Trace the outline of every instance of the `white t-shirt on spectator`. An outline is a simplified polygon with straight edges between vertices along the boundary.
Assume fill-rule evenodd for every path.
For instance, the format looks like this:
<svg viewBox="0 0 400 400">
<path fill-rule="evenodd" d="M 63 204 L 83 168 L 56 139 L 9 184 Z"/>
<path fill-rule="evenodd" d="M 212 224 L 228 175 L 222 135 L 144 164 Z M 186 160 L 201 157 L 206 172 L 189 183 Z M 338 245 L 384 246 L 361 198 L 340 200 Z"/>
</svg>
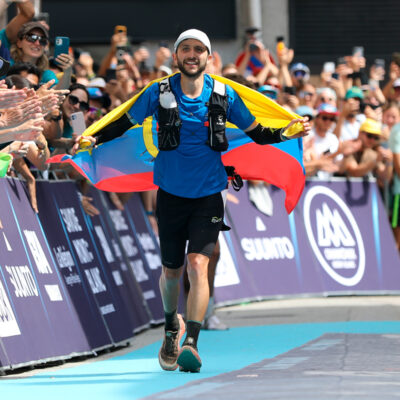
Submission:
<svg viewBox="0 0 400 400">
<path fill-rule="evenodd" d="M 314 149 L 317 155 L 320 156 L 329 151 L 330 155 L 334 153 L 338 150 L 339 146 L 339 141 L 336 135 L 329 131 L 322 137 L 316 133 L 314 128 L 313 128 L 310 135 L 314 138 Z M 324 171 L 319 170 L 316 175 L 318 177 L 322 179 L 328 179 L 334 175 L 330 172 Z M 339 161 L 344 157 L 340 154 L 335 157 L 335 161 Z"/>
<path fill-rule="evenodd" d="M 351 140 L 357 139 L 359 135 L 359 131 L 360 127 L 365 120 L 366 118 L 367 117 L 363 114 L 358 114 L 356 117 L 355 121 L 351 123 L 347 120 L 344 121 L 341 129 L 341 133 L 340 138 L 342 141 Z"/>
</svg>

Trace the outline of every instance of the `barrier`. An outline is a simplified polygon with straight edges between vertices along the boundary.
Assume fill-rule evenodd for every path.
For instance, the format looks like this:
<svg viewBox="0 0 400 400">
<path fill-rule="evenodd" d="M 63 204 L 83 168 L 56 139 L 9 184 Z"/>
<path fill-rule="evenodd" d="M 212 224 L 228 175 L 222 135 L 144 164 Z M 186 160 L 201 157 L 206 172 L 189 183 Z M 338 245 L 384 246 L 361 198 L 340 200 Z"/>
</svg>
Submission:
<svg viewBox="0 0 400 400">
<path fill-rule="evenodd" d="M 215 299 L 219 305 L 252 299 L 262 299 L 285 295 L 374 294 L 400 293 L 400 261 L 386 213 L 375 182 L 360 180 L 308 181 L 301 199 L 293 213 L 288 216 L 283 209 L 283 192 L 272 187 L 268 189 L 274 206 L 273 216 L 268 217 L 250 203 L 247 186 L 238 193 L 230 192 L 238 200 L 227 203 L 227 220 L 234 229 L 224 234 L 222 241 L 222 258 L 216 279 Z"/>
<path fill-rule="evenodd" d="M 84 213 L 74 181 L 37 181 L 38 216 L 32 211 L 23 182 L 16 179 L 0 179 L 0 194 L 2 201 L 0 212 L 0 371 L 87 354 L 128 342 L 135 333 L 163 320 L 162 304 L 158 288 L 158 282 L 161 266 L 158 244 L 151 230 L 138 194 L 133 194 L 123 210 L 118 210 L 111 202 L 108 195 L 92 188 L 89 195 L 100 212 L 98 216 L 90 217 Z M 218 305 L 285 296 L 364 294 L 398 294 L 400 287 L 400 260 L 376 183 L 361 180 L 343 181 L 308 181 L 303 195 L 295 211 L 289 217 L 284 210 L 284 193 L 273 187 L 268 188 L 274 207 L 273 216 L 265 216 L 250 202 L 247 187 L 238 192 L 229 192 L 232 200 L 227 203 L 226 219 L 232 230 L 220 235 L 221 255 L 215 283 L 215 298 Z"/>
</svg>

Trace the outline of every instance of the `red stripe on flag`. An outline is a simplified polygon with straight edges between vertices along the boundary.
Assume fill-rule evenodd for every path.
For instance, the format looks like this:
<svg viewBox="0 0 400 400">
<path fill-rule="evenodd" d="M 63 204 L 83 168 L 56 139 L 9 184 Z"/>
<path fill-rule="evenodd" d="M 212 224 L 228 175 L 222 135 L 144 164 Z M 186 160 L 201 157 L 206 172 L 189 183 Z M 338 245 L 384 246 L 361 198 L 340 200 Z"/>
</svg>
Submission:
<svg viewBox="0 0 400 400">
<path fill-rule="evenodd" d="M 153 182 L 153 172 L 147 172 L 145 173 L 141 173 L 122 175 L 118 177 L 109 178 L 100 181 L 94 186 L 97 188 L 104 191 L 115 192 L 136 192 L 152 190 L 158 188 Z"/>
<path fill-rule="evenodd" d="M 266 145 L 262 146 L 252 143 L 248 143 L 232 150 L 224 154 L 222 158 L 224 164 L 234 166 L 237 173 L 244 179 L 262 180 L 272 184 L 282 189 L 286 192 L 285 207 L 288 213 L 294 209 L 302 193 L 305 183 L 305 176 L 302 167 L 298 161 L 289 154 L 273 146 Z"/>
</svg>

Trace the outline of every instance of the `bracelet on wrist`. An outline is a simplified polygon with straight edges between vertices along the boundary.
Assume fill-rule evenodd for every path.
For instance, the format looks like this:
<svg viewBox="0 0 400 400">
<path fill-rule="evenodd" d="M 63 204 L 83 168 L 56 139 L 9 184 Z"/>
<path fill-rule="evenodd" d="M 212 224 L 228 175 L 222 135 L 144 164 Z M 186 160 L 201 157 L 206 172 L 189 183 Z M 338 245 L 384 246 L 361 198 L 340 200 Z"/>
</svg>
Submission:
<svg viewBox="0 0 400 400">
<path fill-rule="evenodd" d="M 50 119 L 52 121 L 57 122 L 61 120 L 62 116 L 62 112 L 60 111 L 58 116 L 51 116 Z"/>
<path fill-rule="evenodd" d="M 154 211 L 146 210 L 146 215 L 149 216 L 154 216 Z"/>
</svg>

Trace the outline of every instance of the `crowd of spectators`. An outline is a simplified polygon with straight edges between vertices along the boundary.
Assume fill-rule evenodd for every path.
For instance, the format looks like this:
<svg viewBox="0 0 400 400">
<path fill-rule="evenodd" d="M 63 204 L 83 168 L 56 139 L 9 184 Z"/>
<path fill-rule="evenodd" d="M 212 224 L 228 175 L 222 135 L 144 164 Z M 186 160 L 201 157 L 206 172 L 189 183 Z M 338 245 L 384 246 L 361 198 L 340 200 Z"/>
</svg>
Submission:
<svg viewBox="0 0 400 400">
<path fill-rule="evenodd" d="M 366 60 L 361 47 L 355 47 L 353 52 L 334 61 L 328 60 L 323 65 L 319 74 L 311 76 L 309 67 L 295 58 L 295 50 L 286 47 L 281 37 L 276 49 L 267 49 L 261 41 L 259 28 L 248 28 L 246 32 L 246 43 L 235 60 L 222 60 L 217 52 L 213 52 L 213 61 L 208 66 L 207 72 L 222 75 L 253 88 L 288 109 L 302 116 L 308 116 L 313 124 L 312 134 L 304 140 L 304 164 L 307 176 L 328 179 L 334 176 L 351 177 L 375 177 L 387 204 L 397 243 L 400 249 L 399 204 L 400 186 L 400 54 L 394 53 L 392 62 L 385 67 L 383 60 Z M 134 95 L 152 80 L 175 72 L 178 68 L 173 63 L 170 50 L 167 45 L 160 45 L 152 57 L 145 46 L 131 46 L 125 26 L 118 26 L 111 37 L 109 48 L 98 66 L 89 52 L 70 47 L 68 54 L 51 57 L 49 37 L 49 25 L 35 18 L 33 3 L 29 0 L 15 2 L 19 12 L 0 33 L 0 73 L 3 79 L 0 83 L 0 134 L 1 152 L 13 155 L 8 174 L 20 174 L 26 179 L 33 208 L 37 211 L 35 196 L 35 170 L 48 170 L 47 159 L 53 154 L 70 152 L 77 136 L 83 132 L 75 132 L 71 119 L 72 113 L 83 112 L 86 127 Z M 98 213 L 85 195 L 86 182 L 82 179 L 83 203 L 87 212 L 92 215 Z M 81 179 L 75 171 L 64 169 L 64 176 Z M 112 195 L 116 206 L 123 207 L 123 198 Z M 143 200 L 151 207 L 152 199 L 150 195 Z M 56 32 L 67 37 L 68 32 Z M 149 65 L 150 59 L 154 59 L 154 65 Z"/>
</svg>

